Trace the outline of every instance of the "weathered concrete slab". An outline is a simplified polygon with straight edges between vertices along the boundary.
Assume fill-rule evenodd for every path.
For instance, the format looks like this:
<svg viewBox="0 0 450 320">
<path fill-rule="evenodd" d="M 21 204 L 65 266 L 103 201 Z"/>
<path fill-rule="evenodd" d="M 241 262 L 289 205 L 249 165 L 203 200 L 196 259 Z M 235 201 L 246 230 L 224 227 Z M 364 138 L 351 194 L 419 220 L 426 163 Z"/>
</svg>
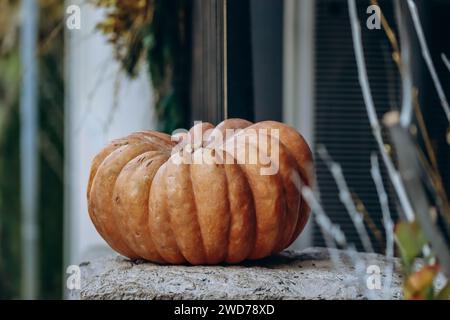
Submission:
<svg viewBox="0 0 450 320">
<path fill-rule="evenodd" d="M 401 298 L 401 278 L 398 272 L 398 260 L 387 261 L 383 255 L 359 253 L 357 255 L 364 265 L 361 272 L 356 272 L 354 262 L 345 251 L 335 250 L 342 262 L 340 266 L 334 266 L 330 259 L 329 250 L 322 248 L 312 248 L 300 252 L 286 251 L 281 254 L 263 260 L 251 262 L 236 266 L 163 266 L 141 261 L 134 262 L 118 256 L 104 257 L 81 263 L 82 287 L 80 293 L 80 299 L 362 299 Z M 370 264 L 381 271 L 381 289 L 368 290 L 367 285 L 368 275 L 365 271 Z M 384 272 L 387 265 L 395 265 L 390 292 L 383 291 L 387 278 Z"/>
</svg>

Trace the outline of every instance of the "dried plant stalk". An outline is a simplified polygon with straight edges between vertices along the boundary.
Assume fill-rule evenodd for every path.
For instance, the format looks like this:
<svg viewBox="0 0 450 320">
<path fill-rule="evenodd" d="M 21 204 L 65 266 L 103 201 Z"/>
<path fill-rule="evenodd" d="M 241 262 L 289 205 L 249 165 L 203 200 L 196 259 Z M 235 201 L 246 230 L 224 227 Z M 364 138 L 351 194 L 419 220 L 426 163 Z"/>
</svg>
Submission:
<svg viewBox="0 0 450 320">
<path fill-rule="evenodd" d="M 429 158 L 429 163 L 424 155 L 423 157 L 421 152 L 419 152 L 420 159 L 427 172 L 427 176 L 430 177 L 431 183 L 438 199 L 436 201 L 439 206 L 440 204 L 440 210 L 447 221 L 448 225 L 450 225 L 450 206 L 446 192 L 443 184 L 441 175 L 439 173 L 437 158 L 431 142 L 421 110 L 418 101 L 417 92 L 414 96 L 414 109 L 415 115 L 419 130 L 423 140 L 427 154 Z"/>
<path fill-rule="evenodd" d="M 392 56 L 395 63 L 396 61 L 397 65 L 400 65 L 401 61 L 400 59 L 401 55 L 400 48 L 397 39 L 393 30 L 390 26 L 387 20 L 382 12 L 380 10 L 380 19 L 382 27 L 385 32 L 388 39 L 391 44 L 393 51 Z M 376 0 L 371 0 L 371 4 L 379 6 L 378 1 Z"/>
<path fill-rule="evenodd" d="M 401 75 L 402 93 L 401 121 L 401 125 L 405 128 L 409 127 L 411 123 L 413 112 L 412 108 L 413 102 L 413 85 L 411 65 L 411 53 L 410 42 L 408 38 L 408 29 L 405 17 L 404 18 L 402 7 L 403 7 L 402 0 L 395 0 L 395 10 L 401 46 L 400 58 L 399 59 L 398 66 Z"/>
<path fill-rule="evenodd" d="M 402 0 L 395 0 L 395 8 L 396 18 L 400 36 L 401 51 L 396 35 L 385 17 L 381 12 L 381 23 L 387 37 L 393 49 L 392 57 L 401 75 L 402 91 L 402 109 L 401 118 L 402 126 L 407 127 L 410 125 L 412 116 L 412 109 L 413 87 L 411 64 L 411 55 L 410 44 L 408 40 L 408 31 L 402 8 Z M 378 0 L 371 0 L 372 5 L 378 5 Z"/>
<path fill-rule="evenodd" d="M 373 234 L 380 247 L 384 247 L 385 240 L 381 231 L 376 225 L 374 221 L 371 217 L 367 209 L 362 201 L 358 196 L 357 194 L 353 193 L 352 194 L 352 198 L 355 203 L 357 210 L 362 213 L 364 221 L 365 222 L 367 226 L 369 231 Z"/>
<path fill-rule="evenodd" d="M 444 53 L 441 53 L 441 58 L 443 62 L 449 71 L 450 71 L 450 62 Z"/>
<path fill-rule="evenodd" d="M 346 209 L 353 223 L 361 241 L 366 252 L 374 252 L 374 250 L 368 233 L 365 227 L 362 214 L 358 211 L 353 201 L 347 184 L 340 165 L 332 160 L 326 149 L 322 144 L 318 148 L 318 153 L 322 160 L 326 164 L 334 179 L 339 190 L 339 196 L 340 200 Z"/>
<path fill-rule="evenodd" d="M 448 121 L 450 122 L 450 108 L 440 81 L 437 75 L 434 64 L 431 58 L 431 56 L 424 34 L 417 8 L 413 0 L 407 0 L 408 4 L 409 10 L 411 14 L 416 32 L 421 48 L 422 55 L 425 61 L 433 81 L 434 85 L 439 97 L 441 105 L 446 115 Z"/>
<path fill-rule="evenodd" d="M 388 202 L 388 197 L 386 192 L 384 186 L 381 174 L 377 155 L 374 152 L 371 156 L 371 174 L 374 181 L 379 199 L 380 205 L 382 211 L 383 219 L 383 223 L 386 235 L 386 247 L 385 254 L 388 259 L 392 259 L 394 255 L 394 224 L 391 215 Z M 392 263 L 389 263 L 385 270 L 386 277 L 385 296 L 388 297 L 389 295 L 392 278 L 393 270 L 394 267 Z"/>
<path fill-rule="evenodd" d="M 430 217 L 430 207 L 425 190 L 420 177 L 423 176 L 415 145 L 407 131 L 402 128 L 399 122 L 400 117 L 398 112 L 393 111 L 386 114 L 384 118 L 384 123 L 388 128 L 395 146 L 399 165 L 405 185 L 411 198 L 417 219 L 423 231 L 437 256 L 442 267 L 442 272 L 450 279 L 450 253 L 443 237 L 441 233 Z"/>
<path fill-rule="evenodd" d="M 340 246 L 345 248 L 347 245 L 346 239 L 344 233 L 340 230 L 339 226 L 334 225 L 326 214 L 320 203 L 316 198 L 312 190 L 306 186 L 301 187 L 301 192 L 303 197 L 310 207 L 314 215 L 315 220 L 321 231 L 323 237 L 325 241 L 327 248 L 337 249 L 336 243 Z M 339 256 L 336 250 L 329 250 L 331 260 L 335 266 L 341 265 L 341 261 Z"/>
<path fill-rule="evenodd" d="M 389 176 L 398 198 L 406 218 L 410 221 L 414 221 L 414 213 L 411 204 L 400 176 L 387 152 L 381 135 L 381 131 L 374 104 L 370 89 L 366 68 L 365 60 L 363 52 L 359 20 L 357 16 L 356 5 L 354 0 L 348 0 L 348 5 L 352 31 L 353 43 L 358 70 L 358 76 L 371 128 L 379 149 L 381 155 Z"/>
<path fill-rule="evenodd" d="M 303 197 L 310 207 L 314 215 L 316 223 L 318 224 L 327 246 L 329 249 L 330 258 L 335 266 L 339 266 L 341 264 L 341 260 L 337 250 L 336 244 L 345 249 L 347 254 L 355 267 L 355 272 L 359 281 L 364 281 L 366 273 L 365 272 L 365 263 L 358 255 L 353 245 L 347 243 L 346 237 L 339 227 L 332 222 L 311 189 L 306 186 L 301 186 L 299 179 L 294 179 L 294 183 L 299 190 L 300 190 Z M 364 293 L 366 297 L 371 298 L 373 297 L 373 292 L 369 290 L 366 288 Z"/>
</svg>

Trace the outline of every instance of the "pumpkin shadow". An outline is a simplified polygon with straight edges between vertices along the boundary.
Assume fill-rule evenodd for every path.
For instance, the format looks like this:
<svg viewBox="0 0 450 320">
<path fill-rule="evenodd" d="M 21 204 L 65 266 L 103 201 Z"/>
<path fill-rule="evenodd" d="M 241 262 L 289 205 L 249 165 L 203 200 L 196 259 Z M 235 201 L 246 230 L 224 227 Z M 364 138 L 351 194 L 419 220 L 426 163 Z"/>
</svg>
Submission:
<svg viewBox="0 0 450 320">
<path fill-rule="evenodd" d="M 285 265 L 290 265 L 299 264 L 305 261 L 317 261 L 326 260 L 330 259 L 329 255 L 326 251 L 322 251 L 308 250 L 300 252 L 296 251 L 286 250 L 279 253 L 264 258 L 252 260 L 245 260 L 239 263 L 232 264 L 228 263 L 222 263 L 214 265 L 203 264 L 201 265 L 193 265 L 188 263 L 184 264 L 180 264 L 177 266 L 182 266 L 193 267 L 197 266 L 210 267 L 218 266 L 225 267 L 233 267 L 237 266 L 248 267 L 253 267 L 268 268 L 270 269 Z M 172 266 L 169 264 L 160 264 L 139 259 L 135 260 L 131 260 L 127 258 L 122 258 L 125 260 L 135 265 L 151 263 L 152 264 L 164 266 Z"/>
<path fill-rule="evenodd" d="M 329 260 L 329 255 L 323 252 L 309 251 L 300 252 L 296 251 L 286 250 L 282 252 L 275 254 L 271 256 L 256 260 L 247 260 L 239 264 L 240 265 L 248 267 L 256 267 L 275 268 L 284 265 L 289 265 L 298 264 L 305 261 L 314 261 Z"/>
</svg>

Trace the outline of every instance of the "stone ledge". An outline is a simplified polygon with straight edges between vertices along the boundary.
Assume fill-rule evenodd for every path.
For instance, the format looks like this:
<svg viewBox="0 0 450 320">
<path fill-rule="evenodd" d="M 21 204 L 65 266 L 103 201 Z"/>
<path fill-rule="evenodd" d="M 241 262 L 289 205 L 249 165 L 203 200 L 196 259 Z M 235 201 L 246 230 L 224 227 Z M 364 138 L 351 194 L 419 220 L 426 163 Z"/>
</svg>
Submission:
<svg viewBox="0 0 450 320">
<path fill-rule="evenodd" d="M 84 300 L 91 299 L 354 299 L 380 298 L 401 299 L 401 277 L 398 272 L 394 272 L 389 297 L 385 297 L 382 290 L 367 290 L 365 276 L 357 277 L 353 264 L 345 251 L 337 250 L 343 264 L 338 267 L 333 266 L 326 248 L 311 248 L 303 251 L 285 251 L 278 255 L 258 261 L 248 262 L 235 266 L 163 266 L 141 261 L 134 262 L 119 256 L 102 257 L 80 264 L 82 276 L 80 298 Z M 388 264 L 384 256 L 376 254 L 357 253 L 366 265 L 378 265 L 382 273 Z M 397 270 L 399 265 L 398 260 L 393 260 Z M 386 280 L 383 275 L 382 284 Z"/>
</svg>

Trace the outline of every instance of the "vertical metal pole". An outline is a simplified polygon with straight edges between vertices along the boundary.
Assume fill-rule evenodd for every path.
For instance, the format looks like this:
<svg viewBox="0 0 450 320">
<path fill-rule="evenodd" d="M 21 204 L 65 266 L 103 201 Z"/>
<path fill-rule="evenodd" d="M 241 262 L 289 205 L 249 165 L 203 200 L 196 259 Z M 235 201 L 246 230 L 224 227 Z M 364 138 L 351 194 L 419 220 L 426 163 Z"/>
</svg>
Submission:
<svg viewBox="0 0 450 320">
<path fill-rule="evenodd" d="M 224 61 L 226 35 L 224 28 L 227 7 L 226 0 L 214 0 L 208 1 L 196 0 L 192 2 L 192 20 L 193 24 L 192 31 L 192 89 L 191 100 L 192 109 L 191 116 L 191 121 L 199 120 L 212 122 L 217 124 L 224 119 L 224 112 L 228 112 L 224 103 L 228 103 L 224 97 L 224 91 L 228 89 L 224 82 L 227 81 L 224 72 L 227 65 Z"/>
<path fill-rule="evenodd" d="M 21 253 L 22 257 L 22 297 L 25 299 L 33 299 L 37 297 L 38 253 L 37 207 L 38 181 L 38 124 L 37 101 L 37 78 L 38 68 L 36 59 L 37 49 L 38 23 L 38 6 L 36 0 L 22 0 L 22 21 L 20 51 L 21 56 L 22 80 L 22 87 L 20 105 L 20 148 L 21 182 L 21 195 L 22 223 L 21 231 L 22 243 L 22 249 Z"/>
</svg>

